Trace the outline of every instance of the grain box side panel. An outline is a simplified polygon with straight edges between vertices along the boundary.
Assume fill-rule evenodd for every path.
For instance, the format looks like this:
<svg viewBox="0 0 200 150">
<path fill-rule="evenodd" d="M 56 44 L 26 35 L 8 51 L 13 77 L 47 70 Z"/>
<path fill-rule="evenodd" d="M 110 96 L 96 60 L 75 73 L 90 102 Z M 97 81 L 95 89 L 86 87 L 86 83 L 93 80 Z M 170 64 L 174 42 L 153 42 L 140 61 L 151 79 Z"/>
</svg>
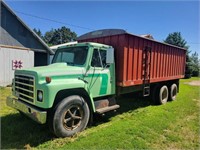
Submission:
<svg viewBox="0 0 200 150">
<path fill-rule="evenodd" d="M 173 53 L 172 54 L 173 63 L 171 64 L 173 64 L 172 71 L 172 78 L 174 76 L 175 72 L 175 51 L 173 47 L 172 49 Z"/>
<path fill-rule="evenodd" d="M 151 64 L 151 60 L 150 60 L 152 56 L 152 50 L 146 54 L 148 54 L 147 58 L 148 57 L 147 61 L 148 60 L 147 65 L 147 69 L 146 70 L 148 75 L 149 73 L 150 77 L 151 79 L 151 66 L 152 68 Z M 148 47 L 152 48 L 152 42 L 148 40 L 145 40 L 144 45 L 143 52 L 144 54 L 144 50 L 147 46 Z M 143 72 L 144 74 L 145 70 L 143 67 Z M 145 66 L 146 65 L 142 66 L 145 67 Z M 141 78 L 144 79 L 144 78 L 145 77 Z"/>
<path fill-rule="evenodd" d="M 162 46 L 163 50 L 163 73 L 162 77 L 166 77 L 166 69 L 165 71 L 166 67 L 166 52 L 165 45 Z"/>
<path fill-rule="evenodd" d="M 178 63 L 179 67 L 178 70 L 178 74 L 181 74 L 181 63 L 180 59 L 181 57 L 181 53 L 180 52 L 182 51 L 179 51 L 178 56 Z"/>
<path fill-rule="evenodd" d="M 104 38 L 104 43 L 108 45 L 110 45 L 111 41 L 111 37 L 109 36 Z"/>
<path fill-rule="evenodd" d="M 177 67 L 178 65 L 176 74 L 179 75 L 180 73 L 181 64 L 180 63 L 180 52 L 176 47 L 177 55 Z"/>
<path fill-rule="evenodd" d="M 183 74 L 185 73 L 185 66 L 183 66 Z M 185 58 L 184 58 L 184 63 L 186 63 L 186 56 L 185 56 Z M 186 52 L 185 52 L 186 53 Z M 186 55 L 186 54 L 185 55 Z"/>
<path fill-rule="evenodd" d="M 128 72 L 128 41 L 127 43 L 128 39 L 124 34 L 124 36 L 120 36 L 120 41 L 123 41 L 121 42 L 120 43 L 120 47 L 123 48 L 124 48 L 123 64 L 123 72 L 122 70 L 123 76 L 123 82 L 127 81 L 127 78 L 128 74 L 127 76 Z"/>
<path fill-rule="evenodd" d="M 134 37 L 130 37 L 129 35 L 128 40 L 128 62 L 127 66 L 128 64 L 127 73 L 128 71 L 127 75 L 127 79 L 128 81 L 132 81 L 133 79 L 133 41 L 134 43 L 133 38 Z"/>
<path fill-rule="evenodd" d="M 174 63 L 173 72 L 173 76 L 176 76 L 176 71 L 177 67 L 176 60 L 176 50 L 177 49 L 173 48 L 174 54 Z"/>
<path fill-rule="evenodd" d="M 160 64 L 161 66 L 160 62 L 161 58 L 160 48 L 160 44 L 157 44 L 157 46 L 158 58 L 157 65 L 158 63 L 157 68 L 158 66 L 157 71 L 157 78 L 161 77 L 160 76 Z"/>
<path fill-rule="evenodd" d="M 176 70 L 177 66 L 176 61 L 176 50 L 177 49 L 173 48 L 173 67 L 172 76 L 173 78 L 176 74 Z"/>
<path fill-rule="evenodd" d="M 160 68 L 160 74 L 159 78 L 162 78 L 163 76 L 164 62 L 164 56 L 163 45 L 159 44 L 160 46 L 160 52 L 161 54 L 160 65 L 161 63 Z"/>
<path fill-rule="evenodd" d="M 165 58 L 165 62 L 164 75 L 166 77 L 168 77 L 167 74 L 168 60 L 167 46 L 165 44 L 164 46 Z"/>
<path fill-rule="evenodd" d="M 155 52 L 154 43 L 152 42 L 150 43 L 151 51 L 151 56 L 150 69 L 150 78 L 153 79 L 154 77 L 154 64 Z"/>
<path fill-rule="evenodd" d="M 152 77 L 153 73 L 153 65 L 152 67 L 153 59 L 153 53 L 154 53 L 152 49 L 153 45 L 153 43 L 151 41 L 147 40 L 147 45 L 144 45 L 150 47 L 151 49 L 149 54 L 148 52 L 149 57 L 148 55 L 149 59 L 148 58 L 149 61 L 148 62 L 149 66 L 148 64 L 148 70 L 147 70 L 150 74 L 149 78 L 151 79 L 153 76 Z"/>
<path fill-rule="evenodd" d="M 144 40 L 143 39 L 139 39 L 139 46 L 138 61 L 138 66 L 137 70 L 138 76 L 138 81 L 139 83 L 142 79 L 142 70 L 143 72 L 142 65 L 142 57 L 144 44 Z"/>
<path fill-rule="evenodd" d="M 173 63 L 172 54 L 173 56 L 172 52 L 172 48 L 170 47 L 169 49 L 170 53 L 169 57 L 170 59 L 170 63 L 169 64 L 170 68 L 169 72 L 169 76 L 172 76 Z"/>
<path fill-rule="evenodd" d="M 124 64 L 125 60 L 124 58 L 128 59 L 127 58 L 127 54 L 124 53 L 124 48 L 122 44 L 118 44 L 120 43 L 120 41 L 123 41 L 124 40 L 122 36 L 118 35 L 117 41 L 118 41 L 116 45 L 114 45 L 115 50 L 117 55 L 116 64 L 117 65 L 116 70 L 117 68 L 116 73 L 116 77 L 118 84 L 121 84 L 119 85 L 123 86 L 123 82 L 125 77 L 127 76 L 125 75 L 124 77 L 124 67 L 127 67 Z M 111 42 L 112 45 L 114 39 L 112 39 Z"/>
<path fill-rule="evenodd" d="M 177 63 L 179 67 L 178 67 L 177 71 L 177 75 L 181 74 L 180 73 L 180 66 L 181 68 L 180 59 L 180 52 L 177 48 Z"/>
<path fill-rule="evenodd" d="M 176 74 L 177 70 L 177 66 L 178 68 L 177 63 L 177 52 L 175 47 L 174 49 L 174 72 L 173 76 L 174 76 L 178 75 Z"/>
<path fill-rule="evenodd" d="M 185 63 L 186 59 L 186 57 L 181 57 L 181 64 Z M 182 66 L 181 69 L 181 74 L 184 74 L 185 72 L 185 66 Z M 185 55 L 185 54 L 182 50 L 181 55 Z"/>
<path fill-rule="evenodd" d="M 153 79 L 156 79 L 157 77 L 157 71 L 158 65 L 157 67 L 158 63 L 157 64 L 158 56 L 157 45 L 155 42 L 154 47 L 155 48 L 153 48 L 155 53 L 153 61 L 155 62 L 153 64 L 154 68 L 153 66 L 154 70 L 154 75 Z"/>
<path fill-rule="evenodd" d="M 98 38 L 97 41 L 99 43 L 104 43 L 104 38 Z"/>
<path fill-rule="evenodd" d="M 169 51 L 167 47 L 168 46 L 165 46 L 166 54 L 166 76 L 169 77 Z"/>
<path fill-rule="evenodd" d="M 138 68 L 138 63 L 139 49 L 139 42 L 138 38 L 134 38 L 134 42 L 133 40 L 134 44 L 133 42 L 134 46 L 134 53 L 133 57 L 134 55 L 133 62 L 133 81 L 136 82 L 134 81 L 138 80 L 138 76 L 137 72 Z"/>
<path fill-rule="evenodd" d="M 176 73 L 177 77 L 180 73 L 179 72 L 180 66 L 181 68 L 179 61 L 180 55 L 179 57 L 180 53 L 179 55 L 179 51 L 180 50 L 176 49 L 177 53 L 177 57 L 176 55 L 177 59 L 176 61 L 178 66 Z"/>
<path fill-rule="evenodd" d="M 181 57 L 181 64 L 185 64 L 186 62 L 186 51 L 181 51 L 180 55 L 181 53 L 181 56 L 185 56 L 183 57 Z M 181 67 L 180 65 L 181 71 L 181 73 L 180 74 L 184 75 L 185 73 L 185 65 Z"/>
<path fill-rule="evenodd" d="M 148 47 L 148 42 L 145 40 L 143 40 L 142 50 L 141 63 L 141 80 L 144 80 L 144 76 L 143 76 L 145 73 L 146 70 L 148 73 L 148 69 L 147 67 L 145 71 L 145 63 L 143 61 L 145 53 L 145 51 L 144 51 L 146 47 L 147 45 Z M 148 62 L 147 61 L 147 63 L 148 63 Z"/>
<path fill-rule="evenodd" d="M 166 57 L 165 68 L 165 76 L 168 77 L 168 72 L 169 66 L 168 68 L 169 58 L 169 51 L 166 45 L 165 46 L 165 53 Z"/>
<path fill-rule="evenodd" d="M 182 74 L 182 67 L 181 67 L 183 62 L 182 61 L 182 56 L 183 54 L 181 50 L 179 53 L 180 56 L 179 61 L 180 65 L 179 74 Z"/>
</svg>

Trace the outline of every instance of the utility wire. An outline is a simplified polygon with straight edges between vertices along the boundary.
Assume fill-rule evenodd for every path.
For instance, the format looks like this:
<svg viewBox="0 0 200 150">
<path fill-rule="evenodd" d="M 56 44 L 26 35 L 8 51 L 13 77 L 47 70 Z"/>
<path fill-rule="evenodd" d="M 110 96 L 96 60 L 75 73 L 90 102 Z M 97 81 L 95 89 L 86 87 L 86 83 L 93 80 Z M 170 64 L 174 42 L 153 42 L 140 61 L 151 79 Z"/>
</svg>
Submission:
<svg viewBox="0 0 200 150">
<path fill-rule="evenodd" d="M 187 44 L 200 44 L 200 43 L 199 43 L 187 42 Z"/>
<path fill-rule="evenodd" d="M 83 29 L 88 30 L 96 30 L 94 29 L 85 27 L 72 24 L 68 23 L 55 20 L 43 17 L 38 16 L 31 14 L 26 13 L 19 11 L 15 10 L 15 12 L 28 16 L 33 17 L 39 19 L 45 20 L 57 23 L 66 25 L 74 27 Z M 199 43 L 200 45 L 200 43 L 192 42 L 186 42 L 189 44 L 194 44 L 192 45 L 197 44 L 198 45 Z"/>
<path fill-rule="evenodd" d="M 38 16 L 30 14 L 29 14 L 22 12 L 14 10 L 17 11 L 15 12 L 28 16 L 33 17 L 39 19 L 45 20 L 57 23 L 66 25 L 74 27 L 83 29 L 88 30 L 95 30 L 95 29 L 84 27 L 72 24 L 71 24 L 64 22 L 59 21 L 51 19 Z"/>
</svg>

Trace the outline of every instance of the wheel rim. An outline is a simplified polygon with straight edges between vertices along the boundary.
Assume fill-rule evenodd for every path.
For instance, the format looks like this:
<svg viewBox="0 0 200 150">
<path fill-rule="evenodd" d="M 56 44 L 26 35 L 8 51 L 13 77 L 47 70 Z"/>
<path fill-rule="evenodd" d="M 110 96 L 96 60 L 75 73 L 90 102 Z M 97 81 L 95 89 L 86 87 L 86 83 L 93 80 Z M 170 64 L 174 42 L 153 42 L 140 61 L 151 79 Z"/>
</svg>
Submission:
<svg viewBox="0 0 200 150">
<path fill-rule="evenodd" d="M 174 100 L 177 94 L 177 89 L 175 87 L 172 91 L 172 97 Z"/>
<path fill-rule="evenodd" d="M 164 89 L 161 95 L 161 99 L 162 101 L 166 101 L 168 93 L 167 89 Z"/>
<path fill-rule="evenodd" d="M 69 109 L 68 109 L 65 111 L 63 121 L 63 125 L 66 130 L 70 130 L 71 131 L 76 129 L 81 125 L 83 114 L 83 112 L 82 108 L 76 105 L 71 106 Z"/>
</svg>

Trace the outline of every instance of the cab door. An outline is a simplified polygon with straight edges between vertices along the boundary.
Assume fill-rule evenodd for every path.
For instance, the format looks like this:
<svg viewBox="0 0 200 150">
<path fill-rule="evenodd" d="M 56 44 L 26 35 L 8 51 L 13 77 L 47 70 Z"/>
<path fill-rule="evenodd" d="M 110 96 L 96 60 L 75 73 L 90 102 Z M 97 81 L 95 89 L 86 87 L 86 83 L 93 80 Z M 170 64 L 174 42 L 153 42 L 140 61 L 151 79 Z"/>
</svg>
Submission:
<svg viewBox="0 0 200 150">
<path fill-rule="evenodd" d="M 106 63 L 106 54 L 107 54 L 105 49 L 94 49 L 93 52 L 93 54 L 91 62 L 91 66 L 88 72 L 87 78 L 88 80 L 88 87 L 91 94 L 95 97 L 103 96 L 112 94 L 112 80 L 110 70 L 110 66 L 107 66 Z"/>
</svg>

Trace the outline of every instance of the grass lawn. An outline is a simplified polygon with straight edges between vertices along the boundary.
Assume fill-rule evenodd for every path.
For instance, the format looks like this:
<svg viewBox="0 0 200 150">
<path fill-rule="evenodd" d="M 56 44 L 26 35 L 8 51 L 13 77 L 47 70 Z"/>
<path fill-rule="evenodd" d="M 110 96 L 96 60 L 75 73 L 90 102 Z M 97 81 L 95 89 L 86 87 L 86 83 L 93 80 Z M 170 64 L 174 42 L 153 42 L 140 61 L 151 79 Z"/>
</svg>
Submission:
<svg viewBox="0 0 200 150">
<path fill-rule="evenodd" d="M 126 97 L 122 97 L 119 99 L 120 109 L 115 113 L 110 113 L 103 117 L 97 117 L 95 125 L 88 128 L 84 131 L 71 138 L 57 138 L 49 132 L 47 125 L 40 125 L 27 118 L 22 116 L 15 110 L 6 106 L 5 101 L 7 96 L 11 93 L 9 88 L 0 88 L 0 99 L 1 133 L 1 149 L 22 149 L 26 148 L 45 149 L 52 149 L 56 148 L 61 149 L 200 149 L 200 124 L 199 120 L 200 106 L 200 86 L 193 86 L 185 83 L 196 80 L 200 78 L 192 78 L 190 79 L 182 79 L 180 85 L 180 91 L 177 97 L 177 100 L 161 106 L 152 105 L 149 99 L 144 99 L 138 98 L 133 94 Z"/>
</svg>

